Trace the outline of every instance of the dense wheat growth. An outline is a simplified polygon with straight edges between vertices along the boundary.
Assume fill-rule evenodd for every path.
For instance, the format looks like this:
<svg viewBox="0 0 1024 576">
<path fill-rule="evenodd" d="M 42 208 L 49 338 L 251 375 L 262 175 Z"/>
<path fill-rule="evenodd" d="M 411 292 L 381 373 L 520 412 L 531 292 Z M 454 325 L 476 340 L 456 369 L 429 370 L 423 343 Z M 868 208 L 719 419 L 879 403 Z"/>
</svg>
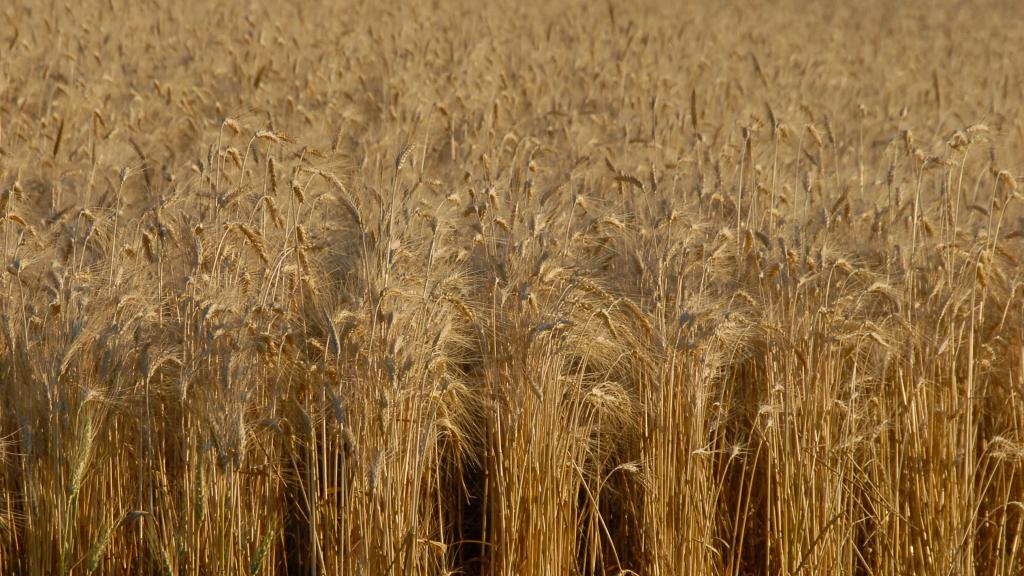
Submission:
<svg viewBox="0 0 1024 576">
<path fill-rule="evenodd" d="M 1017 2 L 672 2 L 366 2 L 208 2 L 12 0 L 0 11 L 0 574 L 644 576 L 778 574 L 1024 575 L 1024 179 L 1024 6 Z"/>
</svg>

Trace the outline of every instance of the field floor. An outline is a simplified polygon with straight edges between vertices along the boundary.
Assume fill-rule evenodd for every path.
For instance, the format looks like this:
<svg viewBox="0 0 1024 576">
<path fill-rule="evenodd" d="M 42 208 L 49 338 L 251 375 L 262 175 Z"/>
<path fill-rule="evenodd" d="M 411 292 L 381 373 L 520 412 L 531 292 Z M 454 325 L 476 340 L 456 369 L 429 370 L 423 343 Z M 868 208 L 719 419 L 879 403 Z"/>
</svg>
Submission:
<svg viewBox="0 0 1024 576">
<path fill-rule="evenodd" d="M 1024 1 L 830 1 L 387 1 L 9 0 L 0 3 L 0 574 L 487 576 L 1024 575 Z"/>
</svg>

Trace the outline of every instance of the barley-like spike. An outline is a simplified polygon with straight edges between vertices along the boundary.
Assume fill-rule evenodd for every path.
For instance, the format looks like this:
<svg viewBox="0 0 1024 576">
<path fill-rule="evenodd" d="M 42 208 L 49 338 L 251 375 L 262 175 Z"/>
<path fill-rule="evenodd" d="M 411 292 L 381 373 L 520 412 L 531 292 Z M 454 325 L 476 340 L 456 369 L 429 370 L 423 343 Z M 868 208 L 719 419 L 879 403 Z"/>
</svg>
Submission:
<svg viewBox="0 0 1024 576">
<path fill-rule="evenodd" d="M 396 174 L 401 172 L 402 168 L 404 167 L 411 155 L 414 148 L 414 144 L 406 144 L 395 158 L 395 170 Z"/>
</svg>

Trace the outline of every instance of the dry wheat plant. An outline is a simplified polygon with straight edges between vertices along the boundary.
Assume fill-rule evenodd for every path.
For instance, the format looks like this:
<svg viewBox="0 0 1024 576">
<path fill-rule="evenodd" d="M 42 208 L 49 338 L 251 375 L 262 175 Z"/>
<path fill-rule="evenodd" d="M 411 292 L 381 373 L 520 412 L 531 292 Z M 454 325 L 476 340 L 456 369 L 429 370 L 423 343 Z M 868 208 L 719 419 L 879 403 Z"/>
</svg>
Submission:
<svg viewBox="0 0 1024 576">
<path fill-rule="evenodd" d="M 1024 7 L 1017 1 L 941 2 L 589 2 L 271 2 L 10 0 L 0 13 L 0 574 L 321 575 L 1022 575 L 1024 570 L 1024 179 Z"/>
</svg>

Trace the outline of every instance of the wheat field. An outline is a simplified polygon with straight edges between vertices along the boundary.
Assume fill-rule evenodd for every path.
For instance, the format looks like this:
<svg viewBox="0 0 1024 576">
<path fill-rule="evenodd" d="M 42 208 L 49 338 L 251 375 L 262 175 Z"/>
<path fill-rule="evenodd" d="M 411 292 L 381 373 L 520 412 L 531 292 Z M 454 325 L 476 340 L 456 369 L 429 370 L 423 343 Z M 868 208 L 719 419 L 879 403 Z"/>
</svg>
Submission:
<svg viewBox="0 0 1024 576">
<path fill-rule="evenodd" d="M 11 0 L 0 12 L 0 574 L 321 575 L 1019 575 L 1024 574 L 1024 94 L 1024 5 L 1014 1 L 717 2 L 468 2 L 211 2 Z"/>
</svg>

